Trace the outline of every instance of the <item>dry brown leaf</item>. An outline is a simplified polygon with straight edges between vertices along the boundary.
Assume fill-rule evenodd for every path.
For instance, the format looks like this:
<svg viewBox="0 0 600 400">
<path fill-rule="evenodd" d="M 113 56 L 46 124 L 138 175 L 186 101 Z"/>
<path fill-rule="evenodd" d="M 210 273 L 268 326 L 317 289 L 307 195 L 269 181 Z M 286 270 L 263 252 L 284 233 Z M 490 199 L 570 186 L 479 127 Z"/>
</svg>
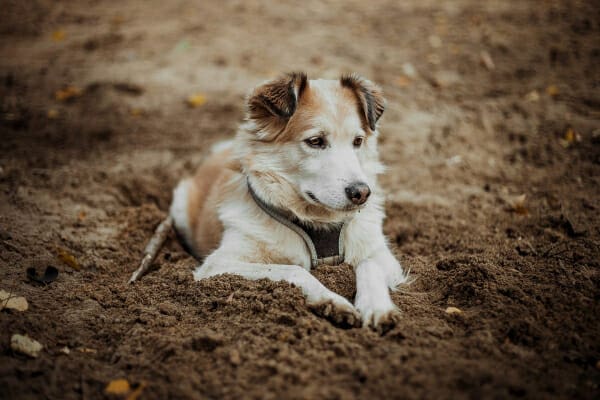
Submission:
<svg viewBox="0 0 600 400">
<path fill-rule="evenodd" d="M 59 114 L 58 110 L 54 109 L 49 109 L 47 112 L 47 118 L 50 119 L 57 119 L 59 115 Z"/>
<path fill-rule="evenodd" d="M 546 92 L 549 96 L 553 97 L 557 96 L 559 94 L 559 90 L 557 86 L 555 85 L 550 85 L 546 88 Z"/>
<path fill-rule="evenodd" d="M 22 312 L 28 310 L 28 303 L 25 297 L 16 296 L 3 290 L 0 290 L 0 310 L 5 308 L 14 310 Z"/>
<path fill-rule="evenodd" d="M 67 101 L 75 98 L 81 96 L 82 92 L 82 90 L 74 86 L 68 86 L 55 92 L 55 99 L 59 101 Z"/>
<path fill-rule="evenodd" d="M 570 146 L 575 142 L 577 142 L 581 141 L 581 135 L 571 128 L 569 128 L 565 133 L 564 137 L 560 139 L 560 143 L 564 148 L 568 148 Z"/>
<path fill-rule="evenodd" d="M 92 354 L 96 354 L 97 352 L 97 350 L 92 348 L 80 347 L 78 347 L 77 350 L 82 353 Z"/>
<path fill-rule="evenodd" d="M 35 340 L 30 338 L 27 335 L 13 334 L 11 338 L 11 349 L 18 352 L 29 356 L 33 358 L 37 358 L 40 352 L 43 348 L 43 345 Z"/>
<path fill-rule="evenodd" d="M 117 395 L 123 395 L 128 393 L 131 391 L 131 387 L 129 383 L 126 379 L 117 379 L 110 382 L 106 387 L 104 391 L 106 394 Z"/>
<path fill-rule="evenodd" d="M 193 108 L 199 107 L 206 103 L 206 97 L 202 94 L 195 94 L 190 96 L 189 96 L 186 101 L 188 105 L 189 106 Z"/>
<path fill-rule="evenodd" d="M 52 39 L 55 41 L 60 41 L 64 40 L 66 36 L 66 32 L 63 30 L 60 29 L 55 31 L 52 34 Z"/>
<path fill-rule="evenodd" d="M 510 206 L 511 210 L 512 211 L 520 215 L 526 215 L 530 212 L 529 211 L 526 205 L 526 194 L 522 194 L 513 198 L 510 202 Z"/>
<path fill-rule="evenodd" d="M 60 248 L 57 247 L 56 250 L 58 259 L 60 260 L 68 266 L 78 271 L 82 268 L 81 267 L 79 263 L 75 257 L 71 253 L 64 249 Z"/>
</svg>

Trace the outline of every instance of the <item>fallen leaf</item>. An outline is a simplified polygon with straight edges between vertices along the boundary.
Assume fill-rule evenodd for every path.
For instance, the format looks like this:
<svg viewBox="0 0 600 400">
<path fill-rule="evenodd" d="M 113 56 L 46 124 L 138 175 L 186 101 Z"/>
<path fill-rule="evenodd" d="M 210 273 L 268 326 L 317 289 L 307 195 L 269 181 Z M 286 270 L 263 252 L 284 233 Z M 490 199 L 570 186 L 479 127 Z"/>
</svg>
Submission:
<svg viewBox="0 0 600 400">
<path fill-rule="evenodd" d="M 106 394 L 119 395 L 123 395 L 128 393 L 131 391 L 131 387 L 129 383 L 126 379 L 117 379 L 110 382 L 106 387 L 104 391 Z"/>
<path fill-rule="evenodd" d="M 49 109 L 47 112 L 47 118 L 50 119 L 57 119 L 59 115 L 59 112 L 55 109 Z"/>
<path fill-rule="evenodd" d="M 77 350 L 82 353 L 91 354 L 96 354 L 97 352 L 97 350 L 92 348 L 80 347 L 78 347 Z"/>
<path fill-rule="evenodd" d="M 557 86 L 555 85 L 550 85 L 546 88 L 546 92 L 549 96 L 553 97 L 557 96 L 559 94 L 559 90 Z"/>
<path fill-rule="evenodd" d="M 520 215 L 526 215 L 530 212 L 529 211 L 526 205 L 526 194 L 522 194 L 522 195 L 517 196 L 512 199 L 509 204 L 510 206 L 510 210 Z"/>
<path fill-rule="evenodd" d="M 81 211 L 79 212 L 77 217 L 79 221 L 84 221 L 87 215 L 85 211 Z"/>
<path fill-rule="evenodd" d="M 56 248 L 58 259 L 60 260 L 68 266 L 78 271 L 82 268 L 81 267 L 76 258 L 71 253 L 64 249 L 58 247 Z"/>
<path fill-rule="evenodd" d="M 206 101 L 206 97 L 202 94 L 195 94 L 190 96 L 189 96 L 186 101 L 188 105 L 189 106 L 193 108 L 199 107 L 203 105 Z"/>
<path fill-rule="evenodd" d="M 141 109 L 137 108 L 131 108 L 129 112 L 131 116 L 136 117 L 142 116 L 144 113 L 145 112 Z"/>
<path fill-rule="evenodd" d="M 35 340 L 30 338 L 27 335 L 13 334 L 11 338 L 11 348 L 15 351 L 29 356 L 33 358 L 37 358 L 40 352 L 43 348 L 43 345 Z"/>
<path fill-rule="evenodd" d="M 581 135 L 571 128 L 569 128 L 565 133 L 565 135 L 560 139 L 560 143 L 564 148 L 568 148 L 570 146 L 575 142 L 577 142 L 581 141 Z"/>
<path fill-rule="evenodd" d="M 446 308 L 445 313 L 452 315 L 457 314 L 462 314 L 463 312 L 463 311 L 456 307 L 451 307 L 453 306 Z"/>
<path fill-rule="evenodd" d="M 68 86 L 55 92 L 55 99 L 59 101 L 66 101 L 71 100 L 82 95 L 82 90 L 74 86 Z"/>
<path fill-rule="evenodd" d="M 52 33 L 52 39 L 57 42 L 60 41 L 64 40 L 66 36 L 66 32 L 63 30 L 57 30 Z"/>
</svg>

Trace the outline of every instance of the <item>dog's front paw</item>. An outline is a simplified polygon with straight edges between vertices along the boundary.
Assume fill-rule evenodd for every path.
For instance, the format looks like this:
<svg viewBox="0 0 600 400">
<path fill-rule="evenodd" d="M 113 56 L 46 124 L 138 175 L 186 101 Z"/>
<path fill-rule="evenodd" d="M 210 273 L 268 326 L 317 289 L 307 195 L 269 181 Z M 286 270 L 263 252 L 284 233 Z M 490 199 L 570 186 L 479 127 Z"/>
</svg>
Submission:
<svg viewBox="0 0 600 400">
<path fill-rule="evenodd" d="M 386 308 L 368 308 L 360 309 L 363 322 L 363 327 L 368 327 L 376 331 L 381 335 L 385 334 L 395 327 L 400 320 L 400 313 L 394 306 Z"/>
<path fill-rule="evenodd" d="M 345 328 L 359 327 L 361 323 L 361 319 L 360 315 L 353 305 L 341 296 L 337 296 L 340 298 L 333 298 L 311 304 L 308 305 L 314 313 L 327 319 L 337 326 Z"/>
</svg>

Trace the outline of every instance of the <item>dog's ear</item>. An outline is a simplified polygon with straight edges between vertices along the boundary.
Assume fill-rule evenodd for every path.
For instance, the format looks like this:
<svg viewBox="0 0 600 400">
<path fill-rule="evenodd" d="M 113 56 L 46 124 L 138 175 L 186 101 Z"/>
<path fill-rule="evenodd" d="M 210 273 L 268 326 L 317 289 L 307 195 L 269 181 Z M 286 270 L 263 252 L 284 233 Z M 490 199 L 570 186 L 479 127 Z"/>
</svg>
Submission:
<svg viewBox="0 0 600 400">
<path fill-rule="evenodd" d="M 383 96 L 381 88 L 372 82 L 363 78 L 356 74 L 349 74 L 341 76 L 340 81 L 341 85 L 350 89 L 354 92 L 358 100 L 360 106 L 360 110 L 364 117 L 365 123 L 371 131 L 376 131 L 377 122 L 383 113 L 384 111 L 386 102 Z"/>
<path fill-rule="evenodd" d="M 298 103 L 303 92 L 309 84 L 305 73 L 291 73 L 280 78 L 263 84 L 254 89 L 247 101 L 248 118 L 256 123 L 261 134 L 260 140 L 273 140 L 286 126 L 288 121 L 296 110 Z"/>
</svg>

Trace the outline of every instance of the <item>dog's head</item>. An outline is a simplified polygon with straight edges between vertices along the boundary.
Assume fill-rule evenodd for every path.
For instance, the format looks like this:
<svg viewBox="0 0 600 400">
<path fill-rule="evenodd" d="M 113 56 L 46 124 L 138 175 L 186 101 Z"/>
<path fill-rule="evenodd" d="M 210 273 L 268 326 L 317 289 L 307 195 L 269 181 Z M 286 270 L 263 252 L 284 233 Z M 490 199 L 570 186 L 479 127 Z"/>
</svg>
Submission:
<svg viewBox="0 0 600 400">
<path fill-rule="evenodd" d="M 356 75 L 346 75 L 337 80 L 308 80 L 304 73 L 294 73 L 258 86 L 248 98 L 248 122 L 243 134 L 246 140 L 242 156 L 242 165 L 268 201 L 277 206 L 289 209 L 300 218 L 308 221 L 331 222 L 342 219 L 365 205 L 376 185 L 376 175 L 383 170 L 377 156 L 377 123 L 384 110 L 385 102 L 380 88 L 371 82 Z"/>
</svg>

